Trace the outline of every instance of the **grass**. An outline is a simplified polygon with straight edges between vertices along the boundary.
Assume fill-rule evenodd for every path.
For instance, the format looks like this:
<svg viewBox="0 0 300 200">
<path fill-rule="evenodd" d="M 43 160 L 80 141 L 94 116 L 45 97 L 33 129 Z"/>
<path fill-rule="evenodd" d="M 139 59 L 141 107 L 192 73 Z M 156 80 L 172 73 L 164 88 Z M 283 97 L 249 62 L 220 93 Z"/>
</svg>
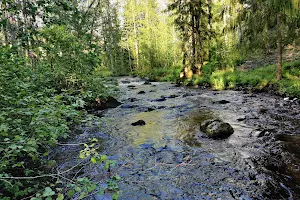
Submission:
<svg viewBox="0 0 300 200">
<path fill-rule="evenodd" d="M 271 91 L 278 94 L 292 97 L 296 97 L 300 98 L 300 59 L 292 62 L 287 62 L 283 64 L 283 78 L 280 82 L 276 80 L 276 75 L 277 65 L 268 65 L 245 71 L 231 67 L 223 69 L 216 69 L 213 65 L 209 63 L 202 67 L 203 74 L 200 76 L 195 76 L 190 80 L 185 80 L 184 85 L 194 85 L 205 86 L 210 87 L 215 90 L 234 89 L 247 89 L 250 91 Z M 142 77 L 147 77 L 151 80 L 156 81 L 165 81 L 174 82 L 179 80 L 179 75 L 183 67 L 179 67 L 165 68 L 156 68 L 149 71 L 142 72 L 138 74 Z"/>
<path fill-rule="evenodd" d="M 150 71 L 143 71 L 136 74 L 142 77 L 147 77 L 151 80 L 153 81 L 170 82 L 174 82 L 177 80 L 182 69 L 182 67 L 180 66 L 176 66 L 172 67 L 156 68 L 155 68 Z"/>
<path fill-rule="evenodd" d="M 300 97 L 300 60 L 292 62 L 284 63 L 283 68 L 283 78 L 280 82 L 276 80 L 276 65 L 269 65 L 246 71 L 243 71 L 238 69 L 236 70 L 232 67 L 220 70 L 212 70 L 212 68 L 209 64 L 203 67 L 203 76 L 194 76 L 192 80 L 191 79 L 191 84 L 196 85 L 204 85 L 209 86 L 216 90 L 246 88 L 253 91 L 267 91 L 271 90 L 279 94 L 284 95 L 295 97 Z"/>
</svg>

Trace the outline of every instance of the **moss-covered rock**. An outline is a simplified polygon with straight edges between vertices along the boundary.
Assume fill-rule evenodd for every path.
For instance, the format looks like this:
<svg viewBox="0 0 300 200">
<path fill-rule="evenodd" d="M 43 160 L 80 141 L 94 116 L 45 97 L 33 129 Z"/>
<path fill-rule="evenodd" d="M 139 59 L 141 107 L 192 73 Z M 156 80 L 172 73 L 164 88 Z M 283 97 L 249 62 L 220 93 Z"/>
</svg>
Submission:
<svg viewBox="0 0 300 200">
<path fill-rule="evenodd" d="M 215 120 L 207 120 L 203 122 L 200 126 L 200 130 L 208 136 L 208 137 L 216 139 L 220 138 L 220 139 L 229 137 L 230 135 L 234 133 L 234 129 L 232 127 L 229 123 L 226 123 L 218 119 L 213 119 Z"/>
</svg>

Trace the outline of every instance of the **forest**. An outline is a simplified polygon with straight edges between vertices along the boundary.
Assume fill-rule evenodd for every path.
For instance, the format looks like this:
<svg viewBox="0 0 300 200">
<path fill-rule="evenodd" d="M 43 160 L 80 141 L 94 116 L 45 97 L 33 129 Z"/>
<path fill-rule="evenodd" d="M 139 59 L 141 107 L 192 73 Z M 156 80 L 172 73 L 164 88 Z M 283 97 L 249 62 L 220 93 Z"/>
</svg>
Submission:
<svg viewBox="0 0 300 200">
<path fill-rule="evenodd" d="M 125 187 L 122 175 L 113 170 L 117 167 L 121 167 L 109 150 L 102 152 L 100 138 L 92 136 L 87 141 L 81 141 L 76 144 L 67 144 L 70 138 L 75 138 L 78 127 L 91 127 L 101 118 L 93 111 L 116 107 L 109 105 L 120 101 L 120 78 L 128 77 L 146 80 L 145 84 L 163 82 L 172 83 L 178 87 L 208 90 L 215 92 L 238 91 L 265 96 L 275 95 L 274 99 L 278 98 L 295 103 L 300 97 L 300 0 L 1 0 L 0 5 L 0 189 L 0 199 L 60 200 L 67 199 L 91 199 L 95 194 L 99 196 L 109 194 L 111 199 L 139 199 L 121 197 Z M 59 168 L 53 152 L 64 144 L 77 146 L 77 162 L 68 168 Z M 96 181 L 91 177 L 84 176 L 81 171 L 85 166 L 96 166 L 105 172 L 101 180 Z M 292 133 L 296 133 L 300 116 L 296 111 L 287 121 L 293 123 Z M 161 102 L 178 96 L 173 94 L 152 100 L 152 102 Z M 180 199 L 176 197 L 153 196 L 153 199 Z M 201 199 L 197 196 L 189 197 L 183 195 L 181 199 Z M 167 95 L 170 90 L 167 86 L 161 95 Z M 189 166 L 187 160 L 175 167 L 183 165 Z M 133 103 L 137 96 L 130 96 Z M 147 113 L 155 109 L 149 106 Z M 119 114 L 115 119 L 120 119 L 124 116 Z M 123 108 L 134 108 L 124 104 Z M 269 199 L 260 196 L 255 199 Z M 259 110 L 264 114 L 269 111 Z M 289 200 L 288 195 L 282 197 Z M 294 110 L 299 108 L 298 103 Z M 293 107 L 288 107 L 291 112 Z"/>
</svg>

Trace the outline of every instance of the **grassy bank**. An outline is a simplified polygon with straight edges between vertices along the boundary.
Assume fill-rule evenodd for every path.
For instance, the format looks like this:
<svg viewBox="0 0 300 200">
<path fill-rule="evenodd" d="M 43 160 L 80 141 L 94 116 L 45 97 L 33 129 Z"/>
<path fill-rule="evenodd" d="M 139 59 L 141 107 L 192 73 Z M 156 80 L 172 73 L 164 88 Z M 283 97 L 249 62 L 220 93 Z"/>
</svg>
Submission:
<svg viewBox="0 0 300 200">
<path fill-rule="evenodd" d="M 252 91 L 271 91 L 278 94 L 296 97 L 300 97 L 300 60 L 296 60 L 298 61 L 284 63 L 283 74 L 283 78 L 280 82 L 276 80 L 276 65 L 269 65 L 249 70 L 236 69 L 232 68 L 227 68 L 225 69 L 212 71 L 211 66 L 207 65 L 203 67 L 203 76 L 194 76 L 192 80 L 185 81 L 187 84 L 200 85 L 207 85 L 211 87 L 216 90 L 233 89 L 239 89 L 243 88 Z"/>
<path fill-rule="evenodd" d="M 250 91 L 272 92 L 277 94 L 300 98 L 300 60 L 284 63 L 283 68 L 283 78 L 280 82 L 276 80 L 276 65 L 270 65 L 254 68 L 256 69 L 245 70 L 238 68 L 236 69 L 232 67 L 227 68 L 223 69 L 217 69 L 215 70 L 213 66 L 209 64 L 203 66 L 202 71 L 203 72 L 201 76 L 193 76 L 193 78 L 189 80 L 185 80 L 184 83 L 186 85 L 193 85 L 206 86 L 210 87 L 215 90 L 234 89 L 246 89 Z M 161 69 L 153 70 L 151 74 L 147 76 L 151 79 L 159 81 L 178 81 L 180 72 L 180 68 L 175 68 L 170 71 L 163 68 Z"/>
</svg>

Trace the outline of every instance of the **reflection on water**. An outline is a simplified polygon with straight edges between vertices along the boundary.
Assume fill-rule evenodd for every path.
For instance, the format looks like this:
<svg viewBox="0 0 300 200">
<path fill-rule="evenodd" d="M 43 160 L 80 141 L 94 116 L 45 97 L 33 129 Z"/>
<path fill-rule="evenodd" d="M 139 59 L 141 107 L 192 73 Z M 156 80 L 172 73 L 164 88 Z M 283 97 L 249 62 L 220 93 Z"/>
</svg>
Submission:
<svg viewBox="0 0 300 200">
<path fill-rule="evenodd" d="M 144 120 L 147 124 L 143 126 L 139 126 L 131 127 L 128 131 L 128 137 L 131 138 L 132 142 L 133 145 L 138 146 L 145 143 L 154 143 L 158 146 L 162 146 L 166 141 L 164 139 L 168 132 L 172 124 L 172 121 L 164 120 L 166 117 L 166 113 L 164 112 L 158 111 L 155 111 L 151 112 L 145 112 L 137 113 L 130 118 L 128 120 L 126 123 L 130 123 L 135 122 L 139 120 Z"/>
</svg>

